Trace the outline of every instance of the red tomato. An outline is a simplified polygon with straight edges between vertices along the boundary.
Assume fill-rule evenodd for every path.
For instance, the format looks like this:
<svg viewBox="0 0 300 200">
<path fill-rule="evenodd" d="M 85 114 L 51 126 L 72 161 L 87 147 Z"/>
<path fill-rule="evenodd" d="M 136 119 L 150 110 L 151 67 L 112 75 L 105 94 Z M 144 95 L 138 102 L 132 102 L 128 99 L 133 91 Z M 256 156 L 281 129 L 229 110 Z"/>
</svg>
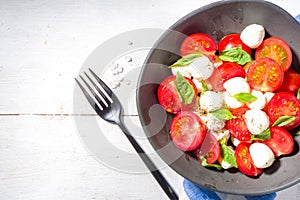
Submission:
<svg viewBox="0 0 300 200">
<path fill-rule="evenodd" d="M 274 37 L 270 37 L 263 41 L 261 45 L 256 49 L 255 58 L 255 59 L 262 58 L 271 58 L 275 60 L 280 66 L 284 72 L 288 70 L 291 65 L 292 61 L 292 54 L 291 50 L 289 46 L 286 42 L 279 38 Z"/>
<path fill-rule="evenodd" d="M 279 157 L 281 155 L 285 155 L 290 154 L 293 150 L 294 146 L 294 142 L 293 138 L 289 132 L 282 128 L 277 126 L 275 126 L 270 128 L 271 135 L 270 139 L 266 140 L 261 143 L 263 143 L 270 147 L 276 157 Z"/>
<path fill-rule="evenodd" d="M 247 52 L 247 53 L 251 55 L 252 53 L 252 49 L 243 43 L 241 39 L 240 38 L 240 34 L 230 34 L 225 36 L 220 40 L 219 45 L 219 53 L 220 53 L 224 50 L 225 50 L 236 47 L 240 45 L 241 45 L 242 49 Z"/>
<path fill-rule="evenodd" d="M 202 121 L 201 121 L 200 117 L 191 111 L 184 111 L 179 113 L 172 119 L 172 120 L 170 128 L 170 133 L 173 143 L 180 149 L 184 151 L 188 151 L 193 150 L 199 146 L 203 141 L 205 137 L 206 133 L 206 127 Z"/>
<path fill-rule="evenodd" d="M 249 151 L 250 143 L 242 142 L 236 147 L 235 153 L 236 161 L 237 161 L 238 169 L 243 173 L 249 176 L 256 176 L 262 173 L 263 171 L 263 169 L 259 168 L 257 168 L 254 164 Z"/>
<path fill-rule="evenodd" d="M 278 89 L 281 85 L 283 81 L 284 75 L 282 69 L 277 62 L 270 58 L 260 58 L 251 63 L 247 71 L 247 79 L 249 84 L 251 88 L 262 91 L 263 92 L 272 92 Z"/>
<path fill-rule="evenodd" d="M 185 39 L 181 45 L 180 51 L 181 55 L 182 56 L 193 53 L 200 52 L 206 52 L 215 53 L 218 47 L 214 40 L 208 35 L 203 33 L 196 33 L 191 35 L 190 35 Z"/>
<path fill-rule="evenodd" d="M 218 69 L 216 68 L 215 68 L 212 74 L 206 81 L 211 85 L 213 90 L 218 92 L 225 91 L 225 88 L 223 86 L 222 76 Z"/>
<path fill-rule="evenodd" d="M 295 70 L 290 68 L 284 74 L 284 78 L 283 82 L 281 86 L 277 91 L 288 92 L 293 93 L 291 94 L 296 94 L 298 90 L 300 87 L 300 74 L 296 71 Z"/>
<path fill-rule="evenodd" d="M 220 156 L 220 153 L 221 151 L 219 143 L 213 135 L 209 132 L 207 132 L 203 142 L 202 143 L 198 148 L 194 150 L 194 153 L 198 160 L 201 162 L 200 156 L 203 156 L 206 160 L 208 164 L 211 164 L 217 161 L 217 160 Z"/>
<path fill-rule="evenodd" d="M 190 110 L 194 107 L 196 99 L 197 91 L 197 89 L 195 85 L 192 80 L 186 77 L 185 78 L 193 87 L 195 92 L 195 96 L 194 99 L 191 104 L 187 104 L 187 105 L 180 101 L 180 99 L 178 95 L 175 83 L 176 79 L 176 76 L 172 75 L 163 80 L 158 88 L 158 98 L 159 102 L 163 109 L 167 111 L 168 112 L 175 114 L 183 110 Z"/>
<path fill-rule="evenodd" d="M 223 83 L 232 78 L 236 77 L 240 77 L 245 78 L 246 74 L 244 69 L 239 64 L 230 62 L 225 62 L 217 68 L 217 69 L 221 75 L 221 76 Z"/>
<path fill-rule="evenodd" d="M 232 114 L 236 117 L 227 121 L 226 124 L 227 129 L 229 130 L 232 136 L 240 141 L 248 142 L 251 141 L 251 133 L 248 129 L 246 123 L 244 119 L 244 115 L 247 110 L 249 110 L 250 109 L 246 106 L 245 106 L 235 109 L 231 110 Z"/>
<path fill-rule="evenodd" d="M 269 117 L 272 124 L 281 116 L 294 116 L 295 120 L 288 124 L 281 127 L 287 130 L 290 130 L 300 125 L 300 100 L 297 99 L 293 94 L 285 92 L 278 92 L 273 96 L 267 105 L 267 113 Z"/>
</svg>

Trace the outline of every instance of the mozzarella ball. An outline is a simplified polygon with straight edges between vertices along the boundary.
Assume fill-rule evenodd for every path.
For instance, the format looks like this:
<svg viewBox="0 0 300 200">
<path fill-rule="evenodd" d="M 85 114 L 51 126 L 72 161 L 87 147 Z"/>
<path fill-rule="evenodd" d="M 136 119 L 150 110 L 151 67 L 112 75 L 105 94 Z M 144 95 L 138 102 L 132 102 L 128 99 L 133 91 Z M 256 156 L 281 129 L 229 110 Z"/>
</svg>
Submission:
<svg viewBox="0 0 300 200">
<path fill-rule="evenodd" d="M 272 151 L 268 146 L 262 143 L 254 143 L 250 145 L 249 151 L 254 164 L 257 168 L 266 168 L 272 165 L 275 159 L 274 153 Z"/>
<path fill-rule="evenodd" d="M 210 61 L 208 57 L 204 56 L 202 56 L 197 58 L 190 64 L 191 65 L 180 67 L 172 67 L 171 69 L 173 74 L 175 75 L 178 71 L 181 72 L 182 75 L 189 78 L 193 77 L 197 79 L 204 80 L 208 79 L 212 74 L 214 70 L 214 66 L 212 62 Z"/>
<path fill-rule="evenodd" d="M 217 131 L 211 131 L 211 134 L 219 141 L 224 138 L 226 139 L 226 143 L 227 142 L 230 136 L 230 134 L 229 130 L 225 129 L 221 129 Z"/>
<path fill-rule="evenodd" d="M 214 66 L 212 62 L 209 59 L 209 58 L 205 56 L 201 56 L 201 57 L 195 59 L 188 67 L 190 67 L 192 72 L 191 73 L 194 78 L 199 79 L 205 80 L 209 78 L 212 74 L 214 70 Z"/>
<path fill-rule="evenodd" d="M 221 163 L 222 168 L 225 169 L 229 169 L 233 167 L 232 165 L 222 159 L 220 165 Z"/>
<path fill-rule="evenodd" d="M 257 135 L 261 133 L 269 127 L 270 123 L 269 119 L 267 115 L 264 111 L 256 109 L 252 109 L 245 112 L 245 121 L 248 129 L 252 134 Z"/>
<path fill-rule="evenodd" d="M 231 141 L 234 146 L 237 147 L 240 143 L 241 141 L 234 137 L 231 137 Z"/>
<path fill-rule="evenodd" d="M 258 24 L 252 24 L 244 28 L 240 35 L 240 38 L 243 42 L 245 44 L 251 48 L 257 48 L 262 42 L 265 36 L 265 31 L 264 27 Z"/>
<path fill-rule="evenodd" d="M 270 92 L 265 92 L 264 95 L 266 99 L 267 103 L 268 103 L 275 94 L 276 93 Z"/>
<path fill-rule="evenodd" d="M 240 102 L 235 98 L 231 96 L 230 96 L 228 92 L 224 92 L 223 94 L 224 100 L 225 105 L 230 108 L 238 108 L 244 105 L 244 104 Z"/>
<path fill-rule="evenodd" d="M 203 121 L 207 128 L 208 129 L 212 131 L 218 131 L 224 128 L 225 126 L 225 121 L 223 120 L 221 120 L 215 117 L 213 114 L 209 113 L 208 114 L 200 116 L 201 120 Z"/>
<path fill-rule="evenodd" d="M 247 106 L 251 109 L 263 109 L 265 107 L 266 103 L 266 99 L 264 95 L 261 91 L 253 90 L 252 90 L 251 94 L 257 98 L 255 101 L 252 102 Z"/>
<path fill-rule="evenodd" d="M 222 107 L 223 103 L 223 97 L 221 93 L 219 93 L 212 91 L 206 91 L 205 93 L 201 95 L 199 100 L 200 106 L 202 109 L 208 112 L 220 109 Z"/>
<path fill-rule="evenodd" d="M 202 87 L 202 82 L 197 79 L 193 78 L 192 80 L 194 83 L 199 93 L 202 92 L 203 88 Z M 205 83 L 209 90 L 213 89 L 212 88 L 212 86 L 210 84 L 206 83 Z"/>
<path fill-rule="evenodd" d="M 235 77 L 226 81 L 223 85 L 225 89 L 229 94 L 231 96 L 233 96 L 237 94 L 242 92 L 249 93 L 250 91 L 250 87 L 246 80 L 244 78 L 240 77 Z"/>
<path fill-rule="evenodd" d="M 172 67 L 171 70 L 173 75 L 176 75 L 178 71 L 179 72 L 185 77 L 190 78 L 192 77 L 192 76 L 187 67 Z"/>
</svg>

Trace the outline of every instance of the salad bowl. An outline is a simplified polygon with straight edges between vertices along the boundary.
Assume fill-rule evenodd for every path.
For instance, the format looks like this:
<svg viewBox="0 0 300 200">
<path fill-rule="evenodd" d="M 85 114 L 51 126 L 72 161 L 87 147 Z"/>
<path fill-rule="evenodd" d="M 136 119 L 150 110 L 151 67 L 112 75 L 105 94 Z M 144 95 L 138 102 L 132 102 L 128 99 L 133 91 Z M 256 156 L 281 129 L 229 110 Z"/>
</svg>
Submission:
<svg viewBox="0 0 300 200">
<path fill-rule="evenodd" d="M 300 181 L 300 155 L 299 150 L 300 136 L 294 136 L 295 146 L 293 153 L 276 160 L 274 164 L 265 170 L 263 174 L 257 177 L 252 177 L 244 175 L 237 170 L 228 170 L 220 171 L 203 167 L 196 158 L 192 155 L 177 148 L 172 142 L 169 132 L 170 125 L 173 115 L 165 112 L 159 105 L 157 97 L 157 90 L 161 81 L 171 74 L 171 70 L 168 66 L 172 65 L 180 56 L 180 45 L 187 36 L 196 33 L 204 33 L 209 35 L 218 43 L 223 36 L 232 33 L 240 33 L 247 25 L 255 23 L 264 26 L 266 33 L 266 37 L 275 36 L 280 38 L 287 42 L 292 51 L 292 66 L 290 66 L 300 73 L 300 66 L 299 62 L 300 56 L 300 27 L 296 20 L 288 13 L 278 6 L 266 1 L 233 1 L 229 0 L 214 3 L 198 9 L 188 14 L 179 20 L 164 33 L 154 46 L 146 59 L 139 78 L 137 94 L 137 104 L 140 120 L 147 137 L 153 147 L 164 161 L 174 170 L 185 178 L 202 187 L 216 191 L 234 194 L 251 195 L 260 195 L 278 191 L 296 184 Z"/>
</svg>

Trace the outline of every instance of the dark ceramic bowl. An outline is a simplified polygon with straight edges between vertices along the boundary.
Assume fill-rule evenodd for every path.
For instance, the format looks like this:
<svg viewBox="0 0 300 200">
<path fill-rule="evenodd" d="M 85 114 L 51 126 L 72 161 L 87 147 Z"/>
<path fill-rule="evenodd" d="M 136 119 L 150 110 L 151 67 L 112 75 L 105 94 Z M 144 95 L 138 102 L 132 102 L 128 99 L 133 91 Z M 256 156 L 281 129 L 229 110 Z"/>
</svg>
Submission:
<svg viewBox="0 0 300 200">
<path fill-rule="evenodd" d="M 280 158 L 269 168 L 264 170 L 264 172 L 261 176 L 254 178 L 242 174 L 237 170 L 232 170 L 218 171 L 202 167 L 194 157 L 187 153 L 182 152 L 172 144 L 169 135 L 169 130 L 170 122 L 173 116 L 167 113 L 158 106 L 157 93 L 158 84 L 171 73 L 168 66 L 178 59 L 180 44 L 186 36 L 196 32 L 200 32 L 208 34 L 218 41 L 225 35 L 232 33 L 240 33 L 245 26 L 254 23 L 262 24 L 266 30 L 266 36 L 276 36 L 285 40 L 290 46 L 293 52 L 293 66 L 299 73 L 300 69 L 299 61 L 300 57 L 300 27 L 296 20 L 284 10 L 277 6 L 271 3 L 263 1 L 220 1 L 198 9 L 187 15 L 171 26 L 169 30 L 165 32 L 150 52 L 146 60 L 140 75 L 138 86 L 137 97 L 138 110 L 141 122 L 145 132 L 148 137 L 151 144 L 161 157 L 168 165 L 185 178 L 200 186 L 216 191 L 235 194 L 252 195 L 257 195 L 269 193 L 289 187 L 299 182 L 300 178 L 300 159 L 299 150 L 300 136 L 295 137 L 295 149 L 292 155 Z"/>
</svg>

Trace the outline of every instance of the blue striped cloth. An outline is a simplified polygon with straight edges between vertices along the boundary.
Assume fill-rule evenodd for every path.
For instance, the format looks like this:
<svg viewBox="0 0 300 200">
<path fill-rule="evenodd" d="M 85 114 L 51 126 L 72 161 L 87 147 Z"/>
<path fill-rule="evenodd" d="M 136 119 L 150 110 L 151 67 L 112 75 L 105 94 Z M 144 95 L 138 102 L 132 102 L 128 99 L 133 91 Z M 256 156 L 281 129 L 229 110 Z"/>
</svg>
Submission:
<svg viewBox="0 0 300 200">
<path fill-rule="evenodd" d="M 191 200 L 221 200 L 221 198 L 213 191 L 199 187 L 187 180 L 184 180 L 183 184 L 185 192 L 190 199 Z M 276 197 L 276 193 L 272 193 L 270 194 L 263 195 L 257 196 L 246 196 L 244 197 L 248 200 L 274 200 Z M 300 14 L 296 16 L 295 18 L 300 24 Z"/>
</svg>

